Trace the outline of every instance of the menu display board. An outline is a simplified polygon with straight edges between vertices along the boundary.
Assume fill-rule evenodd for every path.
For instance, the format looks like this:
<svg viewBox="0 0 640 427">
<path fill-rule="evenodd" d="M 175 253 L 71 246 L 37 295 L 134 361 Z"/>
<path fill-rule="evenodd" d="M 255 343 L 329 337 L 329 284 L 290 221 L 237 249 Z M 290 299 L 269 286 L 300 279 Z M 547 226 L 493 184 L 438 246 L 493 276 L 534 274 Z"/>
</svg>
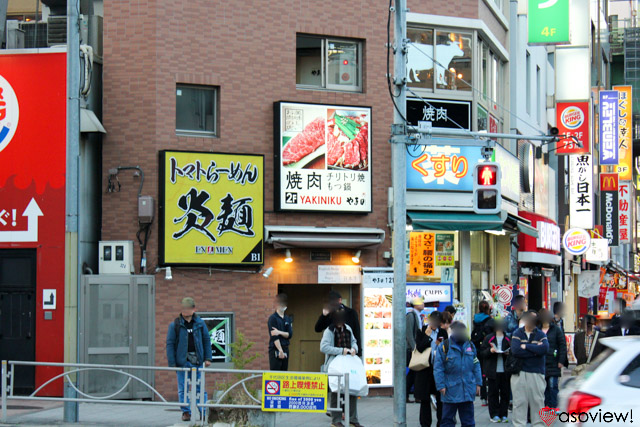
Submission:
<svg viewBox="0 0 640 427">
<path fill-rule="evenodd" d="M 361 213 L 368 213 L 372 211 L 371 192 L 371 108 L 367 107 L 280 102 L 274 104 L 274 149 L 276 182 L 275 209 L 281 211 L 344 212 Z"/>
<path fill-rule="evenodd" d="M 393 386 L 393 341 L 392 312 L 393 272 L 376 272 L 370 273 L 364 272 L 363 279 L 363 324 L 364 328 L 362 341 L 364 362 L 368 385 L 384 387 Z"/>
</svg>

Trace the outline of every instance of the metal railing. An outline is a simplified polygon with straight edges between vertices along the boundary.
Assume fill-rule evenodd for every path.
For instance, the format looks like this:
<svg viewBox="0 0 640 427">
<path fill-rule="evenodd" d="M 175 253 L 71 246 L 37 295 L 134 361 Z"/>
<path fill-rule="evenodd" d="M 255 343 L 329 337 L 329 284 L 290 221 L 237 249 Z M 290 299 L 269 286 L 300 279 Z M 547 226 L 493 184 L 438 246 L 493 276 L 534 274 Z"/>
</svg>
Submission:
<svg viewBox="0 0 640 427">
<path fill-rule="evenodd" d="M 168 367 L 124 365 L 63 363 L 45 362 L 11 361 L 2 360 L 0 370 L 1 392 L 1 422 L 7 422 L 8 400 L 15 399 L 21 400 L 116 404 L 152 406 L 189 407 L 192 413 L 206 412 L 208 408 L 229 409 L 262 410 L 262 402 L 249 391 L 246 384 L 250 381 L 259 379 L 262 386 L 262 375 L 270 371 L 185 367 Z M 184 401 L 175 401 L 167 399 L 155 388 L 145 380 L 128 371 L 184 372 Z M 42 366 L 63 368 L 63 372 L 48 379 L 29 395 L 15 395 L 14 388 L 16 375 L 15 366 Z M 89 372 L 108 372 L 122 375 L 125 379 L 122 386 L 116 391 L 106 395 L 95 395 L 77 388 L 72 376 Z M 205 402 L 207 374 L 248 375 L 243 378 L 239 378 L 218 396 Z M 330 407 L 330 402 L 327 395 L 327 412 L 342 411 L 341 403 L 344 403 L 345 421 L 349 426 L 349 399 L 343 394 L 345 390 L 349 390 L 349 374 L 326 374 L 330 377 L 338 377 L 337 408 Z M 117 399 L 116 397 L 127 389 L 133 380 L 151 391 L 154 401 Z M 44 388 L 58 380 L 66 381 L 79 397 L 55 397 L 38 395 Z M 232 390 L 239 389 L 254 403 L 250 404 L 224 403 L 225 399 L 231 398 Z M 307 372 L 287 372 L 291 374 L 318 374 Z M 203 415 L 202 420 L 203 426 L 206 419 Z"/>
</svg>

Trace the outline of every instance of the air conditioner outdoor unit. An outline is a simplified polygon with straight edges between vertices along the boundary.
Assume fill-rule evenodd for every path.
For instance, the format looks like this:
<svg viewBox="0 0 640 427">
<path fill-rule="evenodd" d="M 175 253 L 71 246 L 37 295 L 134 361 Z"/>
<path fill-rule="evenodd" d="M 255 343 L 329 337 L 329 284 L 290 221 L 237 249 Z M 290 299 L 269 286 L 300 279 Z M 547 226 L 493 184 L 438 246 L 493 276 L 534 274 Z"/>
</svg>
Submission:
<svg viewBox="0 0 640 427">
<path fill-rule="evenodd" d="M 133 241 L 99 241 L 99 274 L 134 274 L 133 252 L 134 248 Z"/>
</svg>

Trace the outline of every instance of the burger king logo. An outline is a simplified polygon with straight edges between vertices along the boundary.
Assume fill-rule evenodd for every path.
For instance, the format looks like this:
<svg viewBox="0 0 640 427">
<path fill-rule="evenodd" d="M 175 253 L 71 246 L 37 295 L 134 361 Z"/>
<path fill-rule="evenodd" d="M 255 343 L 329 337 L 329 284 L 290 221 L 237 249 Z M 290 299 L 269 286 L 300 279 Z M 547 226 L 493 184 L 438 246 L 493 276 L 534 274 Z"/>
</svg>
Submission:
<svg viewBox="0 0 640 427">
<path fill-rule="evenodd" d="M 586 230 L 578 228 L 573 228 L 564 233 L 563 240 L 563 246 L 570 254 L 575 255 L 580 255 L 584 253 L 588 250 L 591 241 L 590 236 Z"/>
<path fill-rule="evenodd" d="M 18 125 L 19 115 L 19 107 L 17 98 L 15 92 L 7 80 L 0 74 L 0 152 L 6 148 L 15 134 Z"/>
<path fill-rule="evenodd" d="M 582 126 L 585 120 L 584 115 L 581 109 L 577 107 L 573 106 L 569 106 L 562 111 L 561 117 L 561 121 L 564 127 L 568 129 L 573 130 L 577 129 Z"/>
</svg>

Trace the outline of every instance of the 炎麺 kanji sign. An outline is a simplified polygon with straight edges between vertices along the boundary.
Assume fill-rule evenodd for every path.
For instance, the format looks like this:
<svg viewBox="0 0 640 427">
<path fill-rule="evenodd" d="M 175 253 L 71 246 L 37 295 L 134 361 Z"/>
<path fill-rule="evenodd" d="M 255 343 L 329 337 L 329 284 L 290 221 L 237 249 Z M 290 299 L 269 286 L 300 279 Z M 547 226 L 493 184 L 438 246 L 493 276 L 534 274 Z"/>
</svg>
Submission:
<svg viewBox="0 0 640 427">
<path fill-rule="evenodd" d="M 570 163 L 569 171 L 570 175 L 570 195 L 569 199 L 570 215 L 570 227 L 575 228 L 592 229 L 594 225 L 593 174 L 592 156 L 589 154 L 569 155 Z"/>
<path fill-rule="evenodd" d="M 619 240 L 620 243 L 631 243 L 632 223 L 632 205 L 631 205 L 633 186 L 631 185 L 631 181 L 619 181 L 618 190 L 618 206 Z"/>
<path fill-rule="evenodd" d="M 410 266 L 409 275 L 414 276 L 435 276 L 435 233 L 429 232 L 410 232 Z"/>
<path fill-rule="evenodd" d="M 159 255 L 161 264 L 247 264 L 259 265 L 263 263 L 263 155 L 253 155 L 171 151 L 160 151 L 160 248 Z"/>
</svg>

